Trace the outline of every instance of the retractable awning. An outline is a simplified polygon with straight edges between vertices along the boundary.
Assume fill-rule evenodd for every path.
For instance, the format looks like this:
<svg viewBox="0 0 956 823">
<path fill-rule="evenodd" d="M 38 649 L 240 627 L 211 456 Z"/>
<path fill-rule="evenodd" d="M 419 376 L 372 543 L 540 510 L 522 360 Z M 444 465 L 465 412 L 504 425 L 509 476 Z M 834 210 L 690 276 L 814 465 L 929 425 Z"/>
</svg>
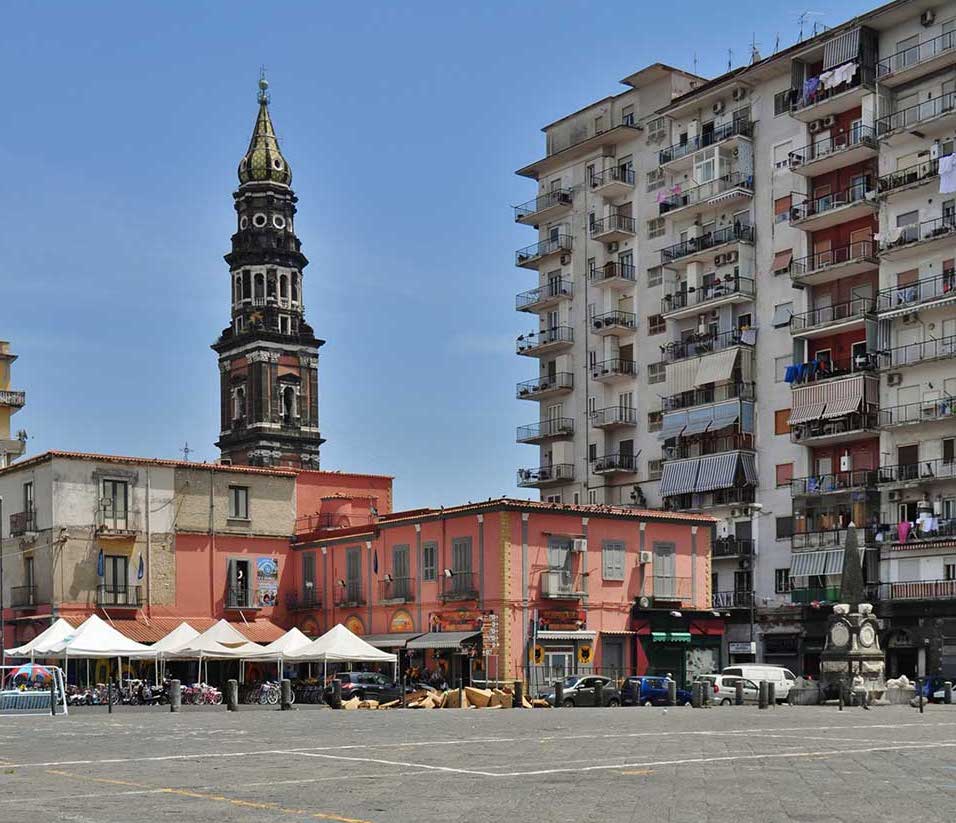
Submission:
<svg viewBox="0 0 956 823">
<path fill-rule="evenodd" d="M 732 401 L 720 404 L 713 407 L 713 421 L 710 430 L 715 431 L 728 427 L 736 423 L 740 416 L 741 411 L 739 401 Z"/>
<path fill-rule="evenodd" d="M 668 394 L 673 395 L 689 391 L 695 388 L 699 362 L 695 359 L 689 359 L 666 365 L 666 377 Z"/>
<path fill-rule="evenodd" d="M 688 420 L 687 425 L 683 432 L 683 436 L 705 433 L 711 426 L 713 422 L 714 408 L 711 406 L 692 408 L 688 413 Z"/>
<path fill-rule="evenodd" d="M 432 632 L 420 635 L 407 642 L 406 649 L 460 649 L 463 643 L 480 637 L 481 632 L 469 631 L 460 631 L 458 632 Z"/>
<path fill-rule="evenodd" d="M 792 391 L 792 398 L 791 412 L 788 423 L 793 425 L 819 419 L 826 407 L 827 402 L 826 385 L 822 383 L 796 388 Z"/>
<path fill-rule="evenodd" d="M 824 418 L 833 418 L 845 415 L 859 410 L 863 402 L 864 383 L 862 375 L 851 379 L 836 381 L 826 384 L 827 392 L 827 406 L 822 416 Z"/>
<path fill-rule="evenodd" d="M 406 632 L 404 633 L 391 633 L 363 636 L 363 640 L 367 643 L 377 648 L 391 649 L 394 648 L 405 648 L 407 643 L 411 640 L 421 635 L 421 632 Z"/>
<path fill-rule="evenodd" d="M 749 452 L 742 452 L 740 455 L 742 465 L 744 470 L 745 482 L 748 486 L 758 486 L 758 480 L 756 466 L 756 455 Z"/>
<path fill-rule="evenodd" d="M 844 553 L 843 549 L 792 553 L 790 577 L 805 577 L 842 574 Z"/>
<path fill-rule="evenodd" d="M 696 487 L 696 491 L 700 493 L 733 487 L 735 481 L 737 465 L 739 460 L 739 452 L 707 456 L 700 459 L 700 467 Z"/>
<path fill-rule="evenodd" d="M 700 462 L 700 457 L 688 460 L 665 462 L 661 479 L 660 492 L 662 496 L 670 496 L 691 493 L 695 490 Z"/>
<path fill-rule="evenodd" d="M 820 419 L 826 408 L 826 404 L 821 403 L 791 408 L 791 414 L 788 420 L 788 425 L 794 425 Z"/>
<path fill-rule="evenodd" d="M 658 434 L 659 439 L 665 440 L 671 438 L 681 435 L 687 424 L 688 414 L 685 410 L 680 412 L 664 413 L 663 418 L 662 427 Z"/>
<path fill-rule="evenodd" d="M 773 272 L 777 272 L 789 270 L 793 256 L 793 252 L 791 248 L 783 251 L 776 252 L 774 256 L 771 269 Z"/>
<path fill-rule="evenodd" d="M 726 381 L 731 379 L 736 361 L 740 350 L 736 348 L 730 348 L 719 352 L 702 357 L 698 368 L 695 383 L 698 386 Z"/>
</svg>

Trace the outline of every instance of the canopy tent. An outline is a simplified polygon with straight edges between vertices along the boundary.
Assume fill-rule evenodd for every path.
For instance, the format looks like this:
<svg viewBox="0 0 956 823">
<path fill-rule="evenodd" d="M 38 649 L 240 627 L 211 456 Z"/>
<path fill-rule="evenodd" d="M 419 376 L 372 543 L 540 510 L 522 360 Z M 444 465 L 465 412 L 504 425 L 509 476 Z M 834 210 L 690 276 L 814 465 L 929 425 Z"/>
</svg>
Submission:
<svg viewBox="0 0 956 823">
<path fill-rule="evenodd" d="M 152 657 L 156 654 L 147 646 L 132 640 L 121 633 L 96 615 L 92 615 L 70 634 L 58 642 L 50 645 L 47 650 L 51 656 L 59 656 L 92 659 L 135 656 L 140 657 Z"/>
<path fill-rule="evenodd" d="M 264 647 L 255 656 L 243 658 L 247 660 L 271 660 L 277 662 L 280 680 L 284 673 L 284 663 L 290 654 L 311 644 L 312 640 L 295 627 L 294 627 L 281 636 Z"/>
<path fill-rule="evenodd" d="M 221 618 L 216 624 L 197 636 L 186 645 L 176 649 L 174 656 L 180 658 L 203 659 L 236 659 L 255 656 L 261 654 L 265 647 L 250 641 L 240 632 L 225 620 Z"/>
<path fill-rule="evenodd" d="M 307 645 L 286 654 L 286 660 L 336 662 L 380 662 L 397 663 L 397 655 L 376 648 L 363 640 L 340 623 L 321 636 Z"/>
<path fill-rule="evenodd" d="M 165 661 L 176 656 L 180 650 L 199 636 L 199 632 L 185 621 L 163 637 L 151 645 L 149 649 L 155 661 L 156 682 L 160 682 L 160 661 L 163 661 L 163 674 L 165 674 Z"/>
<path fill-rule="evenodd" d="M 15 648 L 5 650 L 5 656 L 14 657 L 29 657 L 32 661 L 37 657 L 46 657 L 45 650 L 61 642 L 67 637 L 76 633 L 76 628 L 63 618 L 58 618 L 54 623 L 27 643 Z"/>
</svg>

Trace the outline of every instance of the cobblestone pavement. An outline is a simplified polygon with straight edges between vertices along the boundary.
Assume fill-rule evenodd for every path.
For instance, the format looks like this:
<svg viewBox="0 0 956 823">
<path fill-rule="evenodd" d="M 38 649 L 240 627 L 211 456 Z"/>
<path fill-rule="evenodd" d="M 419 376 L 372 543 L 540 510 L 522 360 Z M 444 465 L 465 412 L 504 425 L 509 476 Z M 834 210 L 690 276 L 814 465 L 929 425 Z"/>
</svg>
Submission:
<svg viewBox="0 0 956 823">
<path fill-rule="evenodd" d="M 65 718 L 0 716 L 0 818 L 108 823 L 168 820 L 254 822 L 307 820 L 388 822 L 511 821 L 696 821 L 843 821 L 952 820 L 956 806 L 956 707 L 928 706 L 924 715 L 907 707 L 877 707 L 872 712 L 785 706 L 763 712 L 753 707 L 725 708 L 414 711 L 337 712 L 306 707 L 293 712 L 182 710 L 83 710 Z"/>
</svg>

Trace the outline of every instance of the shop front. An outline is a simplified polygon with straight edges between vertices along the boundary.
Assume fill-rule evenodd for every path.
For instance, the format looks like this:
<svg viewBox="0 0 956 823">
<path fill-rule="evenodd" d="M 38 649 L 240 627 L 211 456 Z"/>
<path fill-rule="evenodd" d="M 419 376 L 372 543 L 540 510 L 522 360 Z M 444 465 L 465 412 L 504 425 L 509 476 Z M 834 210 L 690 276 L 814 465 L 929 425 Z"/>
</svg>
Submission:
<svg viewBox="0 0 956 823">
<path fill-rule="evenodd" d="M 722 664 L 721 648 L 724 630 L 723 620 L 712 616 L 663 613 L 644 613 L 633 619 L 632 624 L 638 640 L 638 673 L 662 676 L 668 675 L 680 685 L 686 685 L 692 682 L 697 675 L 719 672 Z"/>
<path fill-rule="evenodd" d="M 479 610 L 458 609 L 441 612 L 433 612 L 429 617 L 429 631 L 408 640 L 405 646 L 407 666 L 410 675 L 437 684 L 443 681 L 447 686 L 469 685 L 475 680 L 484 680 L 482 626 L 486 619 L 485 614 Z"/>
</svg>

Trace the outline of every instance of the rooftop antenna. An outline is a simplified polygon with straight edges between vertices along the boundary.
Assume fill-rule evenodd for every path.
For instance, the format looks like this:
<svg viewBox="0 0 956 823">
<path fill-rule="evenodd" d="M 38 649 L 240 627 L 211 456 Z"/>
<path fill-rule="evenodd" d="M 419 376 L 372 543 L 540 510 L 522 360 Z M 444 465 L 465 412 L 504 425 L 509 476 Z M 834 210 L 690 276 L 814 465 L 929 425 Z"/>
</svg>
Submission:
<svg viewBox="0 0 956 823">
<path fill-rule="evenodd" d="M 780 40 L 780 36 L 778 32 L 775 37 L 774 54 L 776 54 L 779 50 Z"/>
<path fill-rule="evenodd" d="M 810 17 L 820 17 L 824 16 L 824 13 L 813 12 L 806 9 L 798 18 L 798 21 L 800 26 L 798 42 L 803 42 L 804 26 Z M 816 22 L 814 22 L 813 30 L 814 36 L 816 33 Z"/>
<path fill-rule="evenodd" d="M 728 71 L 732 71 L 733 51 L 732 49 L 728 49 Z"/>
<path fill-rule="evenodd" d="M 693 72 L 696 76 L 698 73 L 698 56 L 695 50 L 693 57 Z"/>
<path fill-rule="evenodd" d="M 188 445 L 188 441 L 184 443 L 184 447 L 179 450 L 183 455 L 184 461 L 189 462 L 189 455 L 195 451 L 191 449 Z"/>
<path fill-rule="evenodd" d="M 755 38 L 755 33 L 756 32 L 752 33 L 751 50 L 751 65 L 758 63 L 762 59 L 758 47 L 758 43 Z"/>
</svg>

